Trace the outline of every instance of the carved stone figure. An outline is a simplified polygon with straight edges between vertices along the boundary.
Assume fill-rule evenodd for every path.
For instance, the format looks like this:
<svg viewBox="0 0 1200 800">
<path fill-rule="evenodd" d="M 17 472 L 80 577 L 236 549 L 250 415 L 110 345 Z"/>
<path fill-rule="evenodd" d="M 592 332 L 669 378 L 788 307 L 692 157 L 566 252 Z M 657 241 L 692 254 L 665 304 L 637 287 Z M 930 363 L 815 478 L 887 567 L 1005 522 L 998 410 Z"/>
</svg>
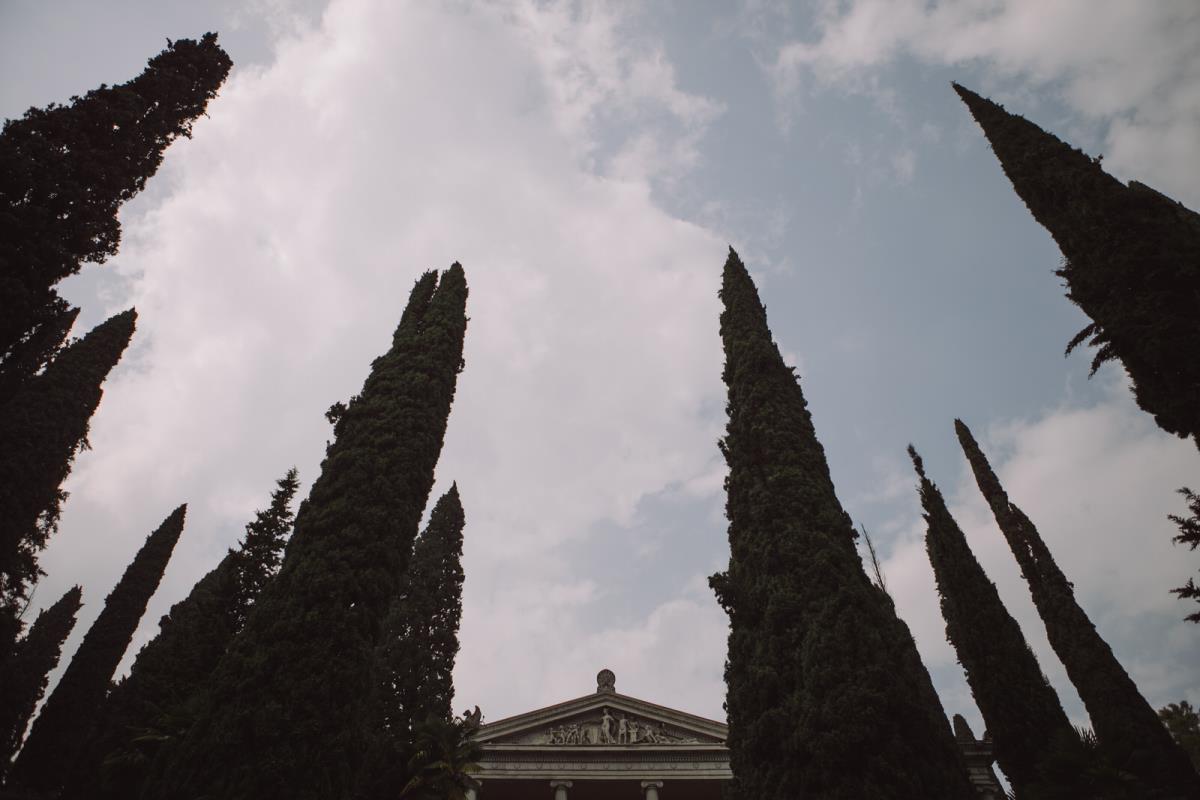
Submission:
<svg viewBox="0 0 1200 800">
<path fill-rule="evenodd" d="M 618 720 L 617 735 L 617 742 L 620 744 L 629 744 L 629 736 L 628 723 L 626 718 L 624 715 L 620 715 Z"/>
<path fill-rule="evenodd" d="M 601 744 L 609 744 L 613 742 L 612 729 L 613 718 L 609 713 L 608 709 L 604 708 L 599 729 L 599 739 Z"/>
<path fill-rule="evenodd" d="M 628 724 L 629 728 L 629 744 L 637 744 L 639 740 L 639 725 L 637 721 L 633 719 L 630 719 Z"/>
</svg>

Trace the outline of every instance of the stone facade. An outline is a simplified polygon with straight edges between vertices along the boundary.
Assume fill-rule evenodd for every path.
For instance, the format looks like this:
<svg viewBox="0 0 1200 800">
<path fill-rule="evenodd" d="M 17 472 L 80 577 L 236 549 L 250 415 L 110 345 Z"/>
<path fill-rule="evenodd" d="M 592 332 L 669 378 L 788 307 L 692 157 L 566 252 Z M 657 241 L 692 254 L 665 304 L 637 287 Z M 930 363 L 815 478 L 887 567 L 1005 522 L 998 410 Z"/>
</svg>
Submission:
<svg viewBox="0 0 1200 800">
<path fill-rule="evenodd" d="M 725 743 L 728 731 L 725 724 L 617 693 L 614 674 L 608 669 L 599 672 L 596 692 L 569 701 L 482 725 L 476 738 L 482 747 L 475 798 L 486 800 L 720 800 L 722 785 L 732 777 Z M 990 743 L 959 737 L 982 800 L 1004 797 L 991 769 Z"/>
</svg>

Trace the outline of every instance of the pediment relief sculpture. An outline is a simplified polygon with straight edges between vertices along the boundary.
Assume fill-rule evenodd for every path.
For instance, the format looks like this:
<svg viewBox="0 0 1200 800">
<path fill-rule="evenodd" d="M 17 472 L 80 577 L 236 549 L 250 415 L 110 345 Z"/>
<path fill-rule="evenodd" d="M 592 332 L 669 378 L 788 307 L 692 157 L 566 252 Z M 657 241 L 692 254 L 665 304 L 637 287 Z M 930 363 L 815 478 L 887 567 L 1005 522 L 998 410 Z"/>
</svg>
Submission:
<svg viewBox="0 0 1200 800">
<path fill-rule="evenodd" d="M 552 726 L 541 734 L 541 743 L 552 745 L 666 745 L 699 744 L 700 740 L 679 729 L 669 728 L 662 722 L 611 710 L 607 707 L 602 709 L 599 717 Z"/>
</svg>

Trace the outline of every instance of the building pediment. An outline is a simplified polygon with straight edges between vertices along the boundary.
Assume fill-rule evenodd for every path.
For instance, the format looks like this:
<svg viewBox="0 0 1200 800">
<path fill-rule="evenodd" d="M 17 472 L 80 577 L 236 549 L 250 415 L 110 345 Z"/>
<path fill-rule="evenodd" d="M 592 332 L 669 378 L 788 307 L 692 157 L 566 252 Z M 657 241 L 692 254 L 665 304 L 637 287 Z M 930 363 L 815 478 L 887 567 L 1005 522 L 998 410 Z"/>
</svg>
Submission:
<svg viewBox="0 0 1200 800">
<path fill-rule="evenodd" d="M 605 748 L 661 748 L 711 746 L 723 747 L 728 728 L 719 722 L 648 702 L 615 692 L 615 677 L 605 669 L 599 674 L 597 691 L 585 696 L 483 725 L 476 736 L 478 742 L 486 747 Z"/>
</svg>

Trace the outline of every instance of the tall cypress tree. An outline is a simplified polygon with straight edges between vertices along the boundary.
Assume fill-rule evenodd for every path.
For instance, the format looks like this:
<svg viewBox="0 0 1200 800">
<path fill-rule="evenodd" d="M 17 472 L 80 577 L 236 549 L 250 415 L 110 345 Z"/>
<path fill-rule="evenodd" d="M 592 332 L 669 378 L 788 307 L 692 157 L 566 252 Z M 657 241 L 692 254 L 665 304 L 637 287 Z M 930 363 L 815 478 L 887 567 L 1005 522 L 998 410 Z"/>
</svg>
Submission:
<svg viewBox="0 0 1200 800">
<path fill-rule="evenodd" d="M 1058 274 L 1066 281 L 1067 295 L 1093 321 L 1068 345 L 1068 352 L 1089 337 L 1099 348 L 1093 362 L 1093 373 L 1103 361 L 1119 358 L 1131 377 L 1137 402 L 1165 430 L 1200 442 L 1200 306 L 1200 215 L 1139 182 L 1124 184 L 1102 170 L 1099 159 L 1093 159 L 1021 117 L 955 83 L 954 88 L 983 129 L 1006 175 L 1037 221 L 1051 233 L 1066 260 Z"/>
<path fill-rule="evenodd" d="M 731 556 L 728 569 L 710 580 L 731 623 L 726 670 L 729 743 L 735 797 L 768 800 L 799 797 L 966 798 L 973 795 L 948 724 L 910 637 L 881 590 L 871 584 L 857 555 L 853 526 L 838 501 L 797 377 L 784 363 L 768 329 L 765 310 L 742 262 L 731 248 L 724 270 L 720 326 L 726 359 L 723 377 L 728 387 L 728 428 L 721 446 L 730 470 L 726 483 Z"/>
<path fill-rule="evenodd" d="M 1172 514 L 1167 516 L 1179 528 L 1179 534 L 1172 538 L 1176 544 L 1186 544 L 1193 552 L 1200 544 L 1200 495 L 1185 487 L 1178 490 L 1186 500 L 1190 515 L 1186 517 Z M 1200 604 L 1200 587 L 1195 582 L 1195 578 L 1189 578 L 1184 585 L 1171 590 L 1183 600 L 1192 600 Z M 1183 618 L 1188 621 L 1200 624 L 1200 611 L 1194 611 Z"/>
<path fill-rule="evenodd" d="M 29 336 L 17 345 L 0 363 L 0 407 L 16 393 L 19 388 L 46 366 L 60 352 L 81 309 L 69 306 L 64 302 L 61 307 L 46 312 L 44 320 L 34 327 Z"/>
<path fill-rule="evenodd" d="M 30 718 L 43 695 L 51 672 L 58 663 L 63 643 L 73 629 L 81 602 L 81 587 L 75 586 L 69 590 L 54 604 L 40 613 L 24 638 L 18 642 L 15 652 L 0 668 L 0 781 L 19 747 Z"/>
<path fill-rule="evenodd" d="M 450 720 L 453 691 L 452 674 L 459 647 L 458 632 L 462 609 L 461 595 L 464 577 L 461 562 L 465 518 L 457 488 L 455 484 L 436 503 L 427 526 L 414 545 L 413 556 L 390 609 L 376 653 L 376 721 L 372 724 L 374 742 L 361 781 L 361 796 L 383 799 L 398 797 L 406 782 L 405 767 L 417 726 L 429 719 Z"/>
<path fill-rule="evenodd" d="M 276 798 L 326 798 L 346 796 L 357 777 L 367 736 L 373 655 L 387 609 L 397 590 L 432 484 L 462 357 L 467 289 L 462 268 L 456 263 L 440 277 L 428 274 L 417 282 L 388 352 L 376 360 L 362 390 L 339 417 L 320 475 L 299 511 L 279 575 L 270 582 L 212 678 L 207 707 L 178 748 L 161 760 L 142 796 L 156 798 L 241 797 Z"/>
<path fill-rule="evenodd" d="M 926 547 L 936 580 L 947 637 L 955 649 L 994 744 L 996 759 L 1019 797 L 1082 797 L 1082 787 L 1056 785 L 1045 760 L 1049 755 L 1077 743 L 1077 735 L 1016 622 L 1004 606 L 996 588 L 973 555 L 963 533 L 948 510 L 940 490 L 927 477 L 920 457 L 910 444 L 909 453 L 920 480 L 919 492 L 927 525 Z"/>
<path fill-rule="evenodd" d="M 29 382 L 0 409 L 0 533 L 0 644 L 1 652 L 9 652 L 21 626 L 19 616 L 28 587 L 38 576 L 37 556 L 56 527 L 63 493 L 60 486 L 67 476 L 76 452 L 85 445 L 90 419 L 102 396 L 101 384 L 122 355 L 134 331 L 136 313 L 131 309 L 112 317 L 63 350 L 49 367 Z"/>
<path fill-rule="evenodd" d="M 170 514 L 157 529 L 150 534 L 106 600 L 102 611 L 86 634 L 66 670 L 37 717 L 12 771 L 12 783 L 19 787 L 48 794 L 59 791 L 86 741 L 114 674 L 136 630 L 150 598 L 157 588 L 184 525 L 186 505 L 181 505 Z"/>
<path fill-rule="evenodd" d="M 159 621 L 160 633 L 141 649 L 128 675 L 114 686 L 104 704 L 95 736 L 69 783 L 68 795 L 83 798 L 130 798 L 137 797 L 147 764 L 164 743 L 180 737 L 196 713 L 202 683 L 213 671 L 268 580 L 274 577 L 293 518 L 291 504 L 299 484 L 294 467 L 277 484 L 268 508 L 257 513 L 236 550 L 230 550 L 217 567 L 200 579 L 190 592 Z"/>
<path fill-rule="evenodd" d="M 29 109 L 22 118 L 6 122 L 0 136 L 0 309 L 0 361 L 41 325 L 66 308 L 52 287 L 59 281 L 79 270 L 83 262 L 102 262 L 117 251 L 120 234 L 117 211 L 122 204 L 141 190 L 160 165 L 166 147 L 179 136 L 190 136 L 192 121 L 202 114 L 229 72 L 231 61 L 217 43 L 216 34 L 207 33 L 198 41 L 184 39 L 168 44 L 167 49 L 150 60 L 143 74 L 122 85 L 95 89 L 68 104 Z"/>
<path fill-rule="evenodd" d="M 1046 627 L 1048 639 L 1086 707 L 1105 755 L 1120 769 L 1137 776 L 1160 797 L 1200 797 L 1200 777 L 1180 750 L 1074 597 L 1073 586 L 1058 567 L 1033 523 L 1008 497 L 969 429 L 961 420 L 955 420 L 955 428 L 978 485 L 1010 547 L 1029 586 L 1034 603 Z"/>
</svg>

